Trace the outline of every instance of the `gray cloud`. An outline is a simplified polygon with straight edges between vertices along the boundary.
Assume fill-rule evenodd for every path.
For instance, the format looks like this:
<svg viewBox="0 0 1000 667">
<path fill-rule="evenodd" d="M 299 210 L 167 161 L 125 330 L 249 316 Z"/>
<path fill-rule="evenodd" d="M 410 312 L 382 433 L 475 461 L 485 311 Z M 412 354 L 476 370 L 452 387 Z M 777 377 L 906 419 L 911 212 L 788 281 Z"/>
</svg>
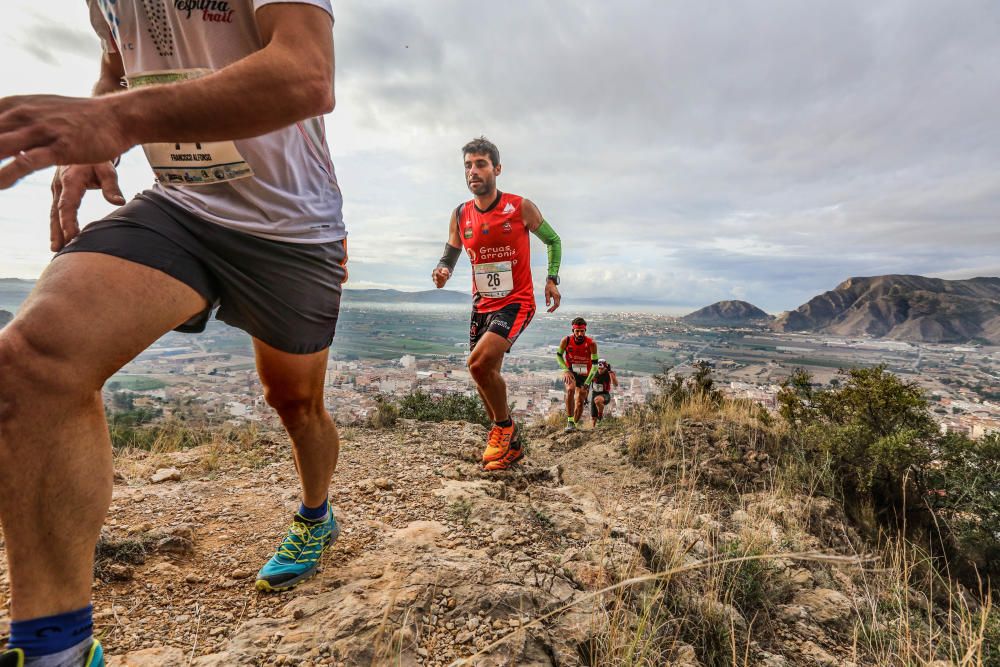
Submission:
<svg viewBox="0 0 1000 667">
<path fill-rule="evenodd" d="M 370 0 L 337 4 L 337 109 L 329 121 L 331 146 L 345 198 L 354 283 L 428 289 L 430 271 L 440 254 L 450 210 L 467 197 L 458 150 L 471 137 L 484 133 L 499 143 L 505 164 L 499 187 L 531 197 L 564 239 L 564 292 L 574 296 L 642 296 L 685 307 L 740 295 L 771 311 L 792 308 L 850 276 L 896 272 L 958 277 L 1000 272 L 1000 176 L 1000 127 L 995 110 L 1000 107 L 1000 5 L 982 0 L 784 1 L 720 2 L 625 0 L 615 3 L 517 0 L 485 7 L 455 0 L 429 0 L 416 4 Z M 98 43 L 85 24 L 62 27 L 39 21 L 20 38 L 21 49 L 53 63 L 66 53 L 96 58 Z M 534 243 L 536 276 L 544 273 L 544 250 Z M 469 268 L 463 267 L 449 287 L 466 289 Z"/>
<path fill-rule="evenodd" d="M 696 303 L 743 293 L 771 311 L 789 308 L 851 276 L 893 272 L 963 275 L 977 267 L 998 266 L 1000 186 L 995 167 L 1000 156 L 1000 87 L 999 6 L 986 2 L 772 2 L 765 11 L 749 0 L 726 3 L 624 1 L 619 3 L 517 2 L 483 8 L 454 1 L 438 0 L 404 8 L 388 1 L 346 6 L 338 13 L 339 96 L 365 119 L 366 131 L 386 139 L 364 159 L 373 172 L 419 163 L 420 186 L 392 177 L 386 184 L 400 202 L 417 195 L 408 229 L 444 240 L 443 222 L 454 198 L 464 196 L 457 150 L 468 137 L 484 132 L 499 143 L 506 168 L 499 185 L 532 197 L 564 237 L 569 276 L 582 281 L 607 267 L 621 276 L 586 283 L 588 292 L 630 294 L 638 287 L 658 294 L 664 301 Z M 359 206 L 367 213 L 386 208 L 374 194 Z M 354 227 L 357 236 L 369 233 L 364 215 Z"/>
<path fill-rule="evenodd" d="M 46 23 L 33 25 L 28 28 L 20 42 L 23 49 L 43 62 L 50 64 L 58 64 L 60 53 L 86 57 L 91 57 L 100 52 L 99 41 L 89 26 L 73 28 Z"/>
</svg>

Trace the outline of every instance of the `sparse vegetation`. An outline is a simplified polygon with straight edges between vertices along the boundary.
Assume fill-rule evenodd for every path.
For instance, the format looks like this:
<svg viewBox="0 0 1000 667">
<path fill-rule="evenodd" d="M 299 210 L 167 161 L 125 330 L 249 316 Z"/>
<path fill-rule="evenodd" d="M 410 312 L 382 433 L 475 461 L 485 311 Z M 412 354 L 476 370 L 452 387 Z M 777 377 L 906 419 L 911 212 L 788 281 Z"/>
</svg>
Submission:
<svg viewBox="0 0 1000 667">
<path fill-rule="evenodd" d="M 451 503 L 448 507 L 448 513 L 451 518 L 464 524 L 469 522 L 473 508 L 472 502 L 466 498 L 458 498 Z"/>
<path fill-rule="evenodd" d="M 898 378 L 881 367 L 843 371 L 841 386 L 825 390 L 812 387 L 808 374 L 798 371 L 789 379 L 779 397 L 781 413 L 792 429 L 794 442 L 807 468 L 827 470 L 827 476 L 819 481 L 820 490 L 842 500 L 851 517 L 873 538 L 879 530 L 888 529 L 924 544 L 928 550 L 971 588 L 977 587 L 978 577 L 1000 574 L 1000 491 L 996 490 L 1000 472 L 1000 437 L 992 436 L 976 441 L 957 434 L 941 435 L 931 415 L 929 404 L 919 387 Z"/>
<path fill-rule="evenodd" d="M 94 577 L 107 581 L 118 579 L 120 575 L 114 566 L 126 566 L 144 564 L 153 542 L 152 538 L 145 534 L 123 539 L 114 539 L 102 534 L 97 543 L 95 551 L 94 570 Z"/>
<path fill-rule="evenodd" d="M 817 389 L 804 371 L 792 375 L 782 395 L 780 421 L 752 404 L 730 400 L 714 392 L 709 372 L 701 368 L 691 379 L 661 374 L 657 394 L 622 419 L 621 438 L 632 460 L 672 475 L 662 477 L 683 504 L 672 511 L 678 521 L 658 529 L 664 536 L 649 564 L 665 574 L 656 584 L 618 595 L 606 606 L 609 628 L 581 651 L 591 665 L 652 665 L 678 659 L 677 651 L 690 647 L 701 664 L 715 666 L 746 665 L 751 641 L 766 647 L 773 637 L 774 624 L 796 587 L 790 581 L 792 571 L 814 580 L 813 586 L 838 589 L 837 576 L 853 591 L 855 602 L 836 632 L 856 664 L 907 665 L 943 660 L 955 665 L 1000 666 L 1000 615 L 993 609 L 989 578 L 965 589 L 953 578 L 958 572 L 991 574 L 999 561 L 993 546 L 1000 532 L 996 480 L 1000 478 L 1000 437 L 974 442 L 965 437 L 940 436 L 919 390 L 877 367 L 845 371 L 832 389 Z M 749 497 L 755 498 L 755 507 L 736 539 L 719 537 L 704 547 L 711 555 L 697 571 L 672 576 L 669 570 L 693 548 L 685 539 L 684 525 L 698 526 L 698 517 L 715 516 Z M 767 451 L 775 465 L 755 489 L 737 484 L 714 500 L 722 505 L 714 508 L 697 483 L 706 442 L 715 465 L 744 464 L 750 452 Z M 806 569 L 789 569 L 786 553 L 815 548 L 817 536 L 824 536 L 824 549 L 875 558 L 871 568 L 858 564 L 837 575 L 830 565 L 816 564 Z M 839 508 L 824 495 L 851 507 L 850 515 L 869 542 L 831 533 L 809 506 Z M 714 565 L 718 560 L 743 557 L 752 559 Z M 697 533 L 707 540 L 714 534 L 701 526 Z M 780 523 L 780 540 L 767 529 Z M 697 489 L 684 498 L 677 489 Z M 771 515 L 760 508 L 775 507 Z"/>
<path fill-rule="evenodd" d="M 399 408 L 394 402 L 384 395 L 376 396 L 376 405 L 375 409 L 369 416 L 369 422 L 371 426 L 377 429 L 384 429 L 393 428 L 397 423 L 399 416 Z"/>
<path fill-rule="evenodd" d="M 456 393 L 438 395 L 416 390 L 398 400 L 399 417 L 419 420 L 436 422 L 445 421 L 462 421 L 488 426 L 492 423 L 485 410 L 479 397 Z"/>
</svg>

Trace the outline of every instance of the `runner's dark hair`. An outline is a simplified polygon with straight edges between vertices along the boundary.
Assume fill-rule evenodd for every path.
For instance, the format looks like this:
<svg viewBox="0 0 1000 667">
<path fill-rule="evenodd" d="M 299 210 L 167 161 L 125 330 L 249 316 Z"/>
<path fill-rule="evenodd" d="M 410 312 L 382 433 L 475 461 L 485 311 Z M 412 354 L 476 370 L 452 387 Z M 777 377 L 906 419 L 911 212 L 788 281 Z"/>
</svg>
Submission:
<svg viewBox="0 0 1000 667">
<path fill-rule="evenodd" d="M 483 136 L 481 136 L 472 140 L 465 145 L 462 150 L 463 157 L 468 154 L 479 155 L 487 155 L 490 159 L 494 167 L 501 165 L 499 151 L 496 145 Z"/>
<path fill-rule="evenodd" d="M 578 325 L 586 327 L 587 325 L 585 319 L 581 317 L 577 317 L 572 321 L 571 325 L 574 326 L 578 326 Z"/>
</svg>

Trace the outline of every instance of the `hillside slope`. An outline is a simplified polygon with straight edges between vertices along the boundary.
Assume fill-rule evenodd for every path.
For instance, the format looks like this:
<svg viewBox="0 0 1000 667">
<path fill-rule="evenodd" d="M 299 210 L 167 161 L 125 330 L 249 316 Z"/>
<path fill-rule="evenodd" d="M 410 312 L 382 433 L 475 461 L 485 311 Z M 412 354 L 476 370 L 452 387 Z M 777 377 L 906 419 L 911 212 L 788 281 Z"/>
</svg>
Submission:
<svg viewBox="0 0 1000 667">
<path fill-rule="evenodd" d="M 763 442 L 730 424 L 695 421 L 682 424 L 687 482 L 665 482 L 665 473 L 633 465 L 622 452 L 630 434 L 622 431 L 564 433 L 539 427 L 530 431 L 529 458 L 519 470 L 497 475 L 482 474 L 476 464 L 485 430 L 462 423 L 429 424 L 408 422 L 393 430 L 347 429 L 332 499 L 344 532 L 318 575 L 290 593 L 263 596 L 253 591 L 253 576 L 285 529 L 297 496 L 294 468 L 283 435 L 269 430 L 183 452 L 164 454 L 134 452 L 117 456 L 117 480 L 100 553 L 95 594 L 96 627 L 116 665 L 445 665 L 480 652 L 476 665 L 720 665 L 717 651 L 744 650 L 754 666 L 879 664 L 856 640 L 857 628 L 866 623 L 873 573 L 791 553 L 829 550 L 851 554 L 854 539 L 835 503 L 767 489 L 773 474 Z M 722 566 L 717 559 L 761 552 L 778 554 L 766 567 Z M 671 567 L 680 571 L 664 579 L 601 593 L 602 587 Z M 642 599 L 663 594 L 671 607 L 653 615 Z M 175 467 L 163 483 L 150 483 L 153 473 Z M 766 613 L 746 605 L 767 602 Z"/>
<path fill-rule="evenodd" d="M 957 343 L 979 340 L 1000 344 L 1000 278 L 977 278 L 953 281 L 909 275 L 888 275 L 873 277 L 850 278 L 831 290 L 812 299 L 795 310 L 782 314 L 773 325 L 779 331 L 811 331 L 846 336 L 869 336 L 922 342 Z"/>
</svg>

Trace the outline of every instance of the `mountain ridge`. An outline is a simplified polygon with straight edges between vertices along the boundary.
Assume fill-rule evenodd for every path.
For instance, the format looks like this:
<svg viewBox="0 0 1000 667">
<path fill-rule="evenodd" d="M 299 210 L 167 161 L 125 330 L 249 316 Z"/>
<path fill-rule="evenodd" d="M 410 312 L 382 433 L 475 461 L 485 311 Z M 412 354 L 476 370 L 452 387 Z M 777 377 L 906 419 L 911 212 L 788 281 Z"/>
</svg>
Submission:
<svg viewBox="0 0 1000 667">
<path fill-rule="evenodd" d="M 881 276 L 847 278 L 834 288 L 811 299 L 796 309 L 782 314 L 773 322 L 775 330 L 784 332 L 807 331 L 845 336 L 864 336 L 922 342 L 944 343 L 987 342 L 1000 345 L 1000 277 L 979 277 L 963 280 L 949 280 L 905 274 L 890 274 Z"/>
</svg>

